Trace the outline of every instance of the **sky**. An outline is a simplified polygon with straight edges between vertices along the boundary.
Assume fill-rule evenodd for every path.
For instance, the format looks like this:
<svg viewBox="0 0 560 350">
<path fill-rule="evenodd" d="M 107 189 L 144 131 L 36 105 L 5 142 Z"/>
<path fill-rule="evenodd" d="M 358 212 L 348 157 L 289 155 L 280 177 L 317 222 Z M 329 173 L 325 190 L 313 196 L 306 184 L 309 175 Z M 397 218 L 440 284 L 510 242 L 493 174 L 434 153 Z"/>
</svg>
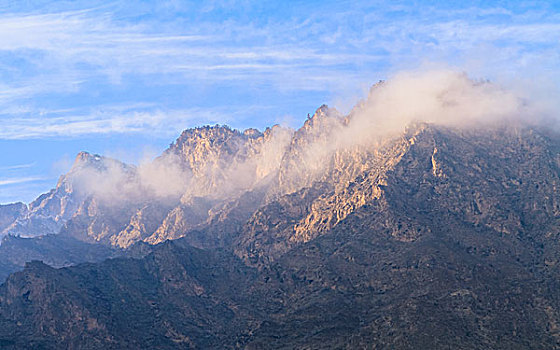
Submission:
<svg viewBox="0 0 560 350">
<path fill-rule="evenodd" d="M 160 153 L 185 129 L 207 124 L 226 124 L 238 129 L 253 128 L 263 129 L 274 124 L 300 127 L 308 114 L 325 103 L 345 113 L 366 94 L 371 85 L 400 71 L 435 65 L 453 67 L 473 77 L 531 89 L 556 97 L 560 75 L 560 3 L 553 1 L 258 1 L 231 0 L 213 1 L 94 1 L 0 0 L 0 203 L 19 201 L 28 202 L 55 186 L 58 177 L 69 169 L 76 154 L 81 151 L 101 154 L 133 163 Z"/>
</svg>

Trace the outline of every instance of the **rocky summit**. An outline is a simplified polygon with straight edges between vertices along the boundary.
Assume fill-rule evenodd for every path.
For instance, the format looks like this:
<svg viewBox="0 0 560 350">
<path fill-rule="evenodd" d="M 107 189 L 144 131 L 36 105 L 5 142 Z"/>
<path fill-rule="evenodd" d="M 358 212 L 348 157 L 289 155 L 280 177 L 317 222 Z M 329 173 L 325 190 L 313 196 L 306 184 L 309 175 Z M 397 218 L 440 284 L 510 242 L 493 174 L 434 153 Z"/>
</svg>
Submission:
<svg viewBox="0 0 560 350">
<path fill-rule="evenodd" d="M 298 131 L 276 126 L 261 132 L 253 129 L 239 131 L 223 126 L 209 126 L 187 130 L 153 163 L 132 166 L 104 157 L 81 152 L 72 170 L 61 178 L 56 188 L 29 204 L 0 205 L 0 228 L 6 237 L 0 247 L 1 267 L 9 276 L 0 288 L 0 345 L 6 348 L 77 349 L 229 349 L 560 349 L 560 135 L 556 130 L 518 121 L 468 125 L 416 122 L 397 132 L 351 137 L 357 109 L 346 116 L 323 105 Z"/>
</svg>

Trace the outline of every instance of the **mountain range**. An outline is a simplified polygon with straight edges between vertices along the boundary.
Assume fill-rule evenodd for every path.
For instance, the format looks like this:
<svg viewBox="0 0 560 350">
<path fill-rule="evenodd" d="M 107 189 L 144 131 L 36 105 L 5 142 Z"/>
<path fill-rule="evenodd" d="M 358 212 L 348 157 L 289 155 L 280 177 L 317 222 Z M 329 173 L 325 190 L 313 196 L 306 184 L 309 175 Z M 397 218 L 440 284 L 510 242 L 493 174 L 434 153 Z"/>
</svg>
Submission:
<svg viewBox="0 0 560 350">
<path fill-rule="evenodd" d="M 136 166 L 82 151 L 69 172 L 60 178 L 55 188 L 28 205 L 19 203 L 0 206 L 0 229 L 4 237 L 0 249 L 0 276 L 7 279 L 0 288 L 0 344 L 6 348 L 131 349 L 144 348 L 347 349 L 560 349 L 560 135 L 555 129 L 517 119 L 465 124 L 410 120 L 403 129 L 380 133 L 362 121 L 370 101 L 383 94 L 387 85 L 380 83 L 347 116 L 323 105 L 297 130 L 276 125 L 261 132 L 252 128 L 241 132 L 225 126 L 207 126 L 185 130 L 156 160 Z M 469 82 L 475 90 L 487 83 Z M 448 108 L 449 100 L 439 101 Z"/>
</svg>

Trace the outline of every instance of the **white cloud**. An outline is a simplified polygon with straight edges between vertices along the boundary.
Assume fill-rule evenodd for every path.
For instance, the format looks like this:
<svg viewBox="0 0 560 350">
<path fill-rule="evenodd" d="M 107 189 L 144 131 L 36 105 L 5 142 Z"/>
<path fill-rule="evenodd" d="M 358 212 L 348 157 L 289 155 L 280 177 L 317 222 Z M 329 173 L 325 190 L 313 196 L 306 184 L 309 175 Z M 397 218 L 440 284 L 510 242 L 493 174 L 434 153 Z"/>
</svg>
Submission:
<svg viewBox="0 0 560 350">
<path fill-rule="evenodd" d="M 10 170 L 14 170 L 25 169 L 33 167 L 36 164 L 34 163 L 28 163 L 26 164 L 21 164 L 6 166 L 0 166 L 0 171 Z"/>
<path fill-rule="evenodd" d="M 17 178 L 8 178 L 0 179 L 0 186 L 11 185 L 25 183 L 39 181 L 45 179 L 42 177 L 19 177 Z"/>
<path fill-rule="evenodd" d="M 5 118 L 0 119 L 0 139 L 22 139 L 46 137 L 74 137 L 83 135 L 117 133 L 144 133 L 148 132 L 154 135 L 160 136 L 164 135 L 173 136 L 184 129 L 186 125 L 214 123 L 218 121 L 223 122 L 228 120 L 228 114 L 212 109 L 169 110 L 165 111 L 155 110 L 124 110 L 118 106 L 114 109 L 95 110 L 86 115 L 57 115 L 48 117 L 36 116 L 24 116 Z"/>
</svg>

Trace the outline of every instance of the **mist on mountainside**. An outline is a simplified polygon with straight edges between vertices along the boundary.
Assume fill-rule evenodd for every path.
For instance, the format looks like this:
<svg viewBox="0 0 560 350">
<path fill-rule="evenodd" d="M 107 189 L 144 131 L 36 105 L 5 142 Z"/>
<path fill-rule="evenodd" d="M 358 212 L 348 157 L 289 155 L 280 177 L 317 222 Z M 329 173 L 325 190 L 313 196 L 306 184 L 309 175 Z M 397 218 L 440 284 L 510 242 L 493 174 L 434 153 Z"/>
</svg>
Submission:
<svg viewBox="0 0 560 350">
<path fill-rule="evenodd" d="M 319 109 L 313 122 L 320 125 L 309 132 L 316 133 L 299 153 L 298 173 L 319 174 L 328 158 L 337 151 L 355 148 L 370 148 L 382 140 L 396 136 L 412 123 L 423 122 L 462 128 L 483 127 L 506 122 L 537 123 L 550 120 L 551 112 L 540 109 L 524 96 L 487 80 L 470 78 L 466 73 L 447 69 L 398 72 L 388 80 L 374 84 L 366 98 L 358 102 L 346 117 L 333 108 Z M 287 127 L 275 127 L 259 147 L 251 149 L 252 156 L 234 158 L 229 162 L 209 162 L 195 169 L 191 166 L 197 161 L 191 158 L 191 164 L 186 164 L 176 152 L 166 152 L 153 161 L 146 159 L 133 169 L 114 162 L 108 162 L 102 169 L 91 167 L 82 169 L 74 182 L 76 189 L 81 193 L 92 195 L 104 202 L 114 204 L 129 200 L 138 200 L 137 196 L 150 197 L 159 200 L 181 197 L 187 192 L 193 195 L 210 195 L 196 192 L 202 185 L 196 178 L 212 179 L 212 196 L 223 198 L 253 187 L 269 175 L 277 171 L 285 160 L 285 151 L 294 146 L 292 138 L 294 131 Z M 289 170 L 282 175 L 288 176 Z M 238 145 L 248 149 L 247 145 Z M 202 144 L 199 148 L 204 152 Z"/>
</svg>

